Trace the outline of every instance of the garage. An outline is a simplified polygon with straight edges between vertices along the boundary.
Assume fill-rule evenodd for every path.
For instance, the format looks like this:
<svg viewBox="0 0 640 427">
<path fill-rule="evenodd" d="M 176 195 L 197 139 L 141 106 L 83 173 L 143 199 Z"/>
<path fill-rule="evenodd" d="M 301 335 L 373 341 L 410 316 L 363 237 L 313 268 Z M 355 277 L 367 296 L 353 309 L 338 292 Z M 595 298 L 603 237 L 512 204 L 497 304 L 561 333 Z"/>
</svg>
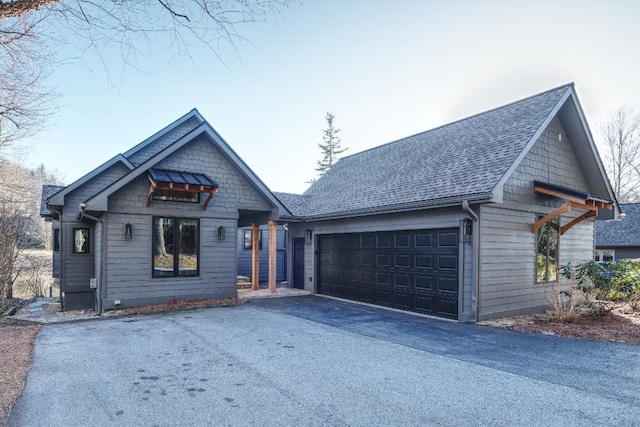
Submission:
<svg viewBox="0 0 640 427">
<path fill-rule="evenodd" d="M 321 294 L 454 319 L 458 319 L 458 281 L 459 275 L 458 228 L 441 229 L 318 235 L 319 252 L 318 263 L 318 290 Z"/>
</svg>

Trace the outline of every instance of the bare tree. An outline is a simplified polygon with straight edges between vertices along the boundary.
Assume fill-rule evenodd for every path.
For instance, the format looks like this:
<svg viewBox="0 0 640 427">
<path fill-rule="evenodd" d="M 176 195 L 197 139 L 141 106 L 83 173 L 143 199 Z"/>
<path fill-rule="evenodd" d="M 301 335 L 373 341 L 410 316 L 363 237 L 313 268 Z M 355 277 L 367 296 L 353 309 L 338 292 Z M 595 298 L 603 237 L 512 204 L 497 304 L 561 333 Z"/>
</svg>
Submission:
<svg viewBox="0 0 640 427">
<path fill-rule="evenodd" d="M 14 284 L 21 274 L 29 271 L 42 270 L 42 262 L 34 257 L 25 256 L 25 249 L 42 246 L 46 237 L 46 229 L 43 219 L 39 215 L 39 208 L 42 188 L 42 184 L 59 183 L 56 174 L 46 170 L 44 166 L 31 170 L 14 161 L 10 161 L 0 157 L 0 213 L 0 304 L 4 298 L 12 298 Z"/>
<path fill-rule="evenodd" d="M 613 186 L 614 191 L 619 201 L 624 203 L 640 200 L 640 116 L 632 109 L 625 106 L 614 111 L 609 119 L 600 130 L 603 145 L 605 149 L 605 165 Z"/>
<path fill-rule="evenodd" d="M 58 59 L 55 48 L 73 42 L 79 59 L 91 51 L 99 57 L 108 73 L 111 64 L 107 64 L 105 52 L 117 49 L 126 66 L 137 68 L 137 60 L 142 54 L 154 57 L 161 53 L 170 57 L 190 57 L 192 51 L 197 50 L 200 55 L 207 51 L 221 59 L 220 49 L 223 44 L 233 47 L 235 42 L 243 39 L 235 28 L 239 25 L 261 21 L 281 12 L 292 0 L 15 0 L 0 2 L 0 146 L 39 130 L 47 117 L 56 111 L 56 93 L 48 82 L 49 72 Z"/>
</svg>

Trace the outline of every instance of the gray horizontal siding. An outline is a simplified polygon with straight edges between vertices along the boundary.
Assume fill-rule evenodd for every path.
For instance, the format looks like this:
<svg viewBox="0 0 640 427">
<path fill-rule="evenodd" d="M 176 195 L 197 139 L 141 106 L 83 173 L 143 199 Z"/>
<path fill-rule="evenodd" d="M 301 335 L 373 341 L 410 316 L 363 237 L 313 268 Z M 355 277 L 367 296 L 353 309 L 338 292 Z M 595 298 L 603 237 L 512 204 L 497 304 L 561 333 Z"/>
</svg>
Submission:
<svg viewBox="0 0 640 427">
<path fill-rule="evenodd" d="M 539 213 L 509 209 L 494 205 L 481 207 L 481 272 L 480 301 L 479 314 L 481 320 L 520 312 L 535 311 L 549 304 L 545 292 L 553 292 L 551 284 L 536 283 L 536 240 L 531 228 L 539 214 L 550 212 L 550 208 L 540 207 Z M 560 257 L 560 265 L 589 261 L 592 257 L 594 221 L 588 220 L 579 224 L 560 237 L 559 249 Z M 572 212 L 561 217 L 561 225 L 565 224 L 583 212 Z M 564 289 L 570 290 L 570 283 L 562 278 L 561 282 Z"/>
<path fill-rule="evenodd" d="M 62 238 L 63 245 L 62 249 L 65 253 L 65 262 L 63 276 L 62 291 L 66 292 L 71 291 L 90 291 L 89 280 L 94 277 L 94 265 L 93 254 L 95 250 L 94 239 L 94 229 L 93 224 L 76 221 L 63 221 Z M 73 228 L 89 228 L 90 254 L 81 254 L 73 253 Z"/>
<path fill-rule="evenodd" d="M 201 297 L 212 297 L 221 298 L 237 296 L 236 283 L 236 241 L 232 236 L 236 235 L 235 221 L 227 219 L 200 218 L 200 242 L 199 277 L 179 278 L 152 278 L 152 217 L 147 215 L 114 214 L 109 212 L 107 226 L 106 291 L 103 299 L 105 308 L 113 307 L 113 300 L 120 300 L 123 306 L 137 305 L 145 301 L 165 301 L 175 297 L 183 299 L 191 299 Z M 126 223 L 132 224 L 133 239 L 125 240 L 123 230 Z M 227 238 L 221 241 L 217 239 L 217 226 L 226 227 Z"/>
</svg>

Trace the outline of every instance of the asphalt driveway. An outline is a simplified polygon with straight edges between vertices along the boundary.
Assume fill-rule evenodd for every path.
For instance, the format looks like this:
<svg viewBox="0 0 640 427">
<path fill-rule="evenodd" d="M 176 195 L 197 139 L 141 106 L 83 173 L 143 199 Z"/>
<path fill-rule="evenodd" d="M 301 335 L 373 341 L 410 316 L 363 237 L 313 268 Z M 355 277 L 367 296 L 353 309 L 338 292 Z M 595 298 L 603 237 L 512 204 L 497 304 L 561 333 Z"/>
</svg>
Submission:
<svg viewBox="0 0 640 427">
<path fill-rule="evenodd" d="M 640 425 L 640 347 L 524 334 L 425 318 L 312 296 L 258 300 L 241 306 L 159 315 L 44 326 L 36 341 L 34 362 L 24 391 L 10 417 L 9 426 L 80 426 L 127 425 L 150 426 L 418 426 L 504 426 Z"/>
</svg>

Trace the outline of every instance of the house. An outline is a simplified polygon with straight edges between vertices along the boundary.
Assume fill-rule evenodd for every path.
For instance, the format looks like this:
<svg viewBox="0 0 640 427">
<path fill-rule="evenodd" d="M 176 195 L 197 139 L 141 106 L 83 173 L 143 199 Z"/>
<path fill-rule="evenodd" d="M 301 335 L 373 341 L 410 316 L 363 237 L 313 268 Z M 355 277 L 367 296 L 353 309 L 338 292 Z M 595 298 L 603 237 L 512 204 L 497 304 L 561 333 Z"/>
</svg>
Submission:
<svg viewBox="0 0 640 427">
<path fill-rule="evenodd" d="M 545 291 L 557 278 L 560 265 L 588 261 L 593 257 L 595 219 L 617 218 L 619 209 L 572 83 L 440 127 L 342 158 L 302 195 L 276 193 L 294 216 L 281 215 L 289 224 L 288 280 L 311 292 L 469 322 L 542 310 L 547 306 Z"/>
<path fill-rule="evenodd" d="M 238 231 L 238 276 L 252 277 L 252 231 L 251 227 L 241 227 Z M 286 224 L 277 226 L 276 234 L 277 238 L 276 249 L 277 253 L 276 264 L 276 281 L 283 282 L 287 280 L 286 276 L 287 268 L 286 264 L 287 258 L 287 233 Z M 268 227 L 263 225 L 259 227 L 259 282 L 268 282 L 268 259 L 269 238 Z"/>
<path fill-rule="evenodd" d="M 600 221 L 596 223 L 595 260 L 599 262 L 604 261 L 614 261 L 620 259 L 633 259 L 640 258 L 640 203 L 631 203 L 619 205 L 625 216 L 615 221 Z"/>
<path fill-rule="evenodd" d="M 54 259 L 60 279 L 63 309 L 94 308 L 99 311 L 112 308 L 162 303 L 176 297 L 184 299 L 236 297 L 237 231 L 241 226 L 269 224 L 269 233 L 275 236 L 279 214 L 291 215 L 284 206 L 200 114 L 195 109 L 126 152 L 118 155 L 64 188 L 45 188 L 42 215 L 51 220 L 57 245 Z M 275 291 L 275 245 L 269 245 L 269 285 Z M 253 248 L 258 253 L 257 242 Z"/>
</svg>

